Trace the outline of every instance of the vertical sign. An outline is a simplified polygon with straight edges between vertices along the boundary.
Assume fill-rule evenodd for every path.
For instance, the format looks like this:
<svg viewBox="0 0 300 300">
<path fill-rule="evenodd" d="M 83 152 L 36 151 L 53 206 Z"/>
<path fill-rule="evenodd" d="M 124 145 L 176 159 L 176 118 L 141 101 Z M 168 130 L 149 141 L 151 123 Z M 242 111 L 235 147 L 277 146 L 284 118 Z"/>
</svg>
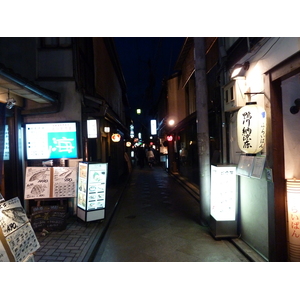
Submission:
<svg viewBox="0 0 300 300">
<path fill-rule="evenodd" d="M 154 119 L 150 121 L 151 123 L 150 122 L 151 128 L 151 135 L 156 135 L 157 133 L 157 121 Z"/>
<path fill-rule="evenodd" d="M 290 261 L 296 262 L 300 262 L 300 180 L 295 180 L 287 180 L 287 198 L 288 218 L 289 250 L 289 257 Z"/>
<path fill-rule="evenodd" d="M 93 119 L 94 120 L 87 120 L 87 130 L 88 138 L 97 138 L 97 120 Z"/>
</svg>

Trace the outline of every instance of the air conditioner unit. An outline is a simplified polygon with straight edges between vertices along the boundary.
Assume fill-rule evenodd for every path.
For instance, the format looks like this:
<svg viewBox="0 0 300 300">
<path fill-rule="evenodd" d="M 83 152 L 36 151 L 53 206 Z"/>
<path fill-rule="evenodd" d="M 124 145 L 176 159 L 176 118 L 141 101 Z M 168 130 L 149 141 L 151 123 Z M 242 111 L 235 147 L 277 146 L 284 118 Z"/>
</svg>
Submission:
<svg viewBox="0 0 300 300">
<path fill-rule="evenodd" d="M 238 79 L 240 80 L 233 80 L 223 87 L 224 95 L 224 111 L 227 112 L 233 111 L 237 110 L 242 107 L 245 106 L 246 100 L 246 95 L 244 94 L 246 91 L 246 80 L 242 79 Z"/>
</svg>

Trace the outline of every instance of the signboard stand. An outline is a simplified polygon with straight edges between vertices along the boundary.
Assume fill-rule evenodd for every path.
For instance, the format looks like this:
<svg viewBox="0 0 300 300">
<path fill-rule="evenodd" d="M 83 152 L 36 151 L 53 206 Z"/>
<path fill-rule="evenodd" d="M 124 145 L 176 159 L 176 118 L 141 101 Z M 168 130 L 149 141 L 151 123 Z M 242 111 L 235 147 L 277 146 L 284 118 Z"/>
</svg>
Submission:
<svg viewBox="0 0 300 300">
<path fill-rule="evenodd" d="M 106 163 L 83 162 L 79 163 L 78 180 L 78 193 L 77 212 L 77 216 L 81 219 L 86 222 L 104 219 L 105 217 L 106 191 L 107 174 L 108 164 Z"/>
<path fill-rule="evenodd" d="M 237 231 L 237 185 L 236 166 L 228 165 L 221 165 L 219 166 L 211 166 L 211 200 L 210 223 L 210 228 L 212 233 L 215 238 L 232 238 L 238 236 Z"/>
<path fill-rule="evenodd" d="M 37 206 L 31 207 L 31 222 L 32 226 L 35 231 L 41 231 L 45 229 L 48 231 L 63 230 L 66 226 L 66 221 L 68 214 L 67 204 L 64 204 L 64 199 L 76 198 L 77 189 L 77 167 L 47 167 L 27 167 L 26 172 L 25 189 L 24 198 L 27 200 L 34 200 Z M 54 204 L 41 205 L 41 203 L 47 201 L 56 203 Z"/>
</svg>

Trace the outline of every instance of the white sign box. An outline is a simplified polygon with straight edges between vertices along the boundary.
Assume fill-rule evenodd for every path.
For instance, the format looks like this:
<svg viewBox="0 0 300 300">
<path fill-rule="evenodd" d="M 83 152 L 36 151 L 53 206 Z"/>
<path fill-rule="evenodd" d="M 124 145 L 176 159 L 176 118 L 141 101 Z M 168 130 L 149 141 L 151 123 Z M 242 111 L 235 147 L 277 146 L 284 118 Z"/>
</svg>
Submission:
<svg viewBox="0 0 300 300">
<path fill-rule="evenodd" d="M 210 213 L 213 218 L 217 221 L 235 221 L 236 217 L 236 166 L 211 166 L 211 209 Z"/>
</svg>

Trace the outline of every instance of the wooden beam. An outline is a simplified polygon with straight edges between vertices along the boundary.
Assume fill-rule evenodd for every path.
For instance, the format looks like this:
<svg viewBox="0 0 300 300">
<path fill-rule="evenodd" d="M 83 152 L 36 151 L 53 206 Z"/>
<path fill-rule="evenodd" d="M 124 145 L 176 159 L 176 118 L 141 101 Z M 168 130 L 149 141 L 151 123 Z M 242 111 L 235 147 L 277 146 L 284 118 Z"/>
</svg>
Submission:
<svg viewBox="0 0 300 300">
<path fill-rule="evenodd" d="M 273 175 L 274 189 L 274 195 L 273 199 L 269 199 L 269 260 L 272 262 L 286 262 L 288 259 L 287 243 L 286 212 L 286 192 L 285 177 L 284 154 L 283 122 L 282 103 L 282 99 L 281 80 L 271 81 L 273 73 L 270 73 L 271 119 L 272 132 L 271 137 L 271 142 L 272 144 L 271 151 Z"/>
</svg>

